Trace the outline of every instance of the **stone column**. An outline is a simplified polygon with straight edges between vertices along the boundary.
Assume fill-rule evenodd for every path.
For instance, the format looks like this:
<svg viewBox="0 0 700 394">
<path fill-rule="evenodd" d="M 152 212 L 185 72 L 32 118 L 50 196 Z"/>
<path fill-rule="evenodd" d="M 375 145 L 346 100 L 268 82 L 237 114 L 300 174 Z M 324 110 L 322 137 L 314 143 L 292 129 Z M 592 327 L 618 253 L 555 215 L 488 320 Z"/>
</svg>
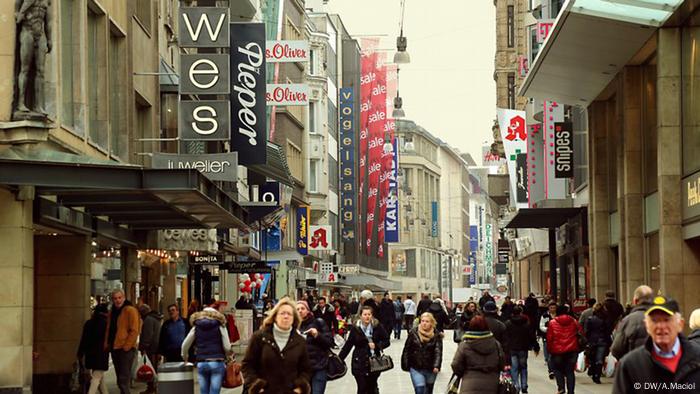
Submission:
<svg viewBox="0 0 700 394">
<path fill-rule="evenodd" d="M 83 324 L 90 314 L 90 273 L 91 249 L 89 236 L 81 235 L 36 235 L 35 240 L 36 289 L 35 326 L 36 330 L 34 344 L 37 355 L 34 366 L 35 382 L 34 390 L 41 391 L 53 388 L 62 388 L 67 386 L 80 339 Z"/>
<path fill-rule="evenodd" d="M 682 253 L 684 242 L 682 238 L 680 183 L 682 171 L 681 128 L 681 85 L 681 30 L 677 28 L 663 28 L 658 31 L 657 101 L 658 123 L 658 181 L 660 213 L 659 224 L 660 283 L 661 291 L 675 297 L 680 297 L 686 293 L 686 289 L 697 286 L 697 282 L 690 283 L 684 276 Z"/>
<path fill-rule="evenodd" d="M 618 288 L 616 296 L 618 297 L 622 294 L 626 294 L 628 285 L 627 280 L 626 250 L 627 250 L 625 225 L 627 214 L 625 210 L 624 191 L 624 152 L 623 147 L 625 143 L 624 126 L 624 87 L 623 80 L 620 73 L 617 77 L 617 95 L 614 104 L 614 110 L 609 117 L 612 124 L 608 131 L 608 142 L 615 152 L 614 157 L 614 162 L 609 165 L 616 165 L 616 177 L 611 187 L 616 188 L 617 208 L 619 219 L 618 264 L 615 268 Z M 614 281 L 608 290 L 616 290 Z"/>
<path fill-rule="evenodd" d="M 642 186 L 642 166 L 643 162 L 642 145 L 642 98 L 643 88 L 642 81 L 643 75 L 641 66 L 627 66 L 622 73 L 623 86 L 621 99 L 623 108 L 623 123 L 622 166 L 624 170 L 618 176 L 622 183 L 621 196 L 622 206 L 624 213 L 624 221 L 621 221 L 621 228 L 624 228 L 625 254 L 624 262 L 625 268 L 625 290 L 621 289 L 617 296 L 621 303 L 631 302 L 634 289 L 640 285 L 644 284 L 645 273 L 644 254 L 644 200 Z"/>
<path fill-rule="evenodd" d="M 592 296 L 600 300 L 610 285 L 610 271 L 611 267 L 610 260 L 610 234 L 609 211 L 608 165 L 607 116 L 607 102 L 593 102 L 588 109 L 590 130 L 588 136 L 588 140 L 590 155 L 590 207 L 588 211 L 590 227 L 589 231 L 590 254 L 592 274 Z"/>
<path fill-rule="evenodd" d="M 0 188 L 0 277 L 2 281 L 0 287 L 0 365 L 0 392 L 17 393 L 30 389 L 32 380 L 32 348 L 34 337 L 33 329 L 34 283 L 34 255 L 32 206 L 33 200 L 17 201 L 14 193 Z M 0 66 L 0 71 L 5 69 Z"/>
</svg>

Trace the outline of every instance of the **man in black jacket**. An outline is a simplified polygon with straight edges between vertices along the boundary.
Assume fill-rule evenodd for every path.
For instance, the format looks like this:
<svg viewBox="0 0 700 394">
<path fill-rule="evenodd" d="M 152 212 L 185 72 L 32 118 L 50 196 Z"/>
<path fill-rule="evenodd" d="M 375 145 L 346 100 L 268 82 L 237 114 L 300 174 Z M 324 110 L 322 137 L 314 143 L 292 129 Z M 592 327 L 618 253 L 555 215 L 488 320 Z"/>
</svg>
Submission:
<svg viewBox="0 0 700 394">
<path fill-rule="evenodd" d="M 333 332 L 337 332 L 337 320 L 335 314 L 335 308 L 331 305 L 327 304 L 325 296 L 318 298 L 318 303 L 313 309 L 313 313 L 315 317 L 323 320 L 326 324 L 329 329 Z"/>
<path fill-rule="evenodd" d="M 660 393 L 697 392 L 700 381 L 700 346 L 686 339 L 681 332 L 685 322 L 679 310 L 678 304 L 675 300 L 661 296 L 657 296 L 645 314 L 645 324 L 649 337 L 644 345 L 634 350 L 622 358 L 617 368 L 613 389 L 615 394 L 640 393 Z"/>
<path fill-rule="evenodd" d="M 418 304 L 416 317 L 420 317 L 423 313 L 427 312 L 432 302 L 430 298 L 427 294 L 423 294 L 421 299 Z"/>
<path fill-rule="evenodd" d="M 498 308 L 494 301 L 489 301 L 484 304 L 483 309 L 483 314 L 485 318 L 488 325 L 490 331 L 493 333 L 494 337 L 501 345 L 505 354 L 509 354 L 508 352 L 507 343 L 505 343 L 505 335 L 506 327 L 504 323 L 499 320 L 498 315 Z M 510 365 L 510 360 L 506 359 L 506 363 Z"/>
<path fill-rule="evenodd" d="M 613 342 L 611 348 L 611 352 L 619 361 L 625 355 L 638 347 L 643 346 L 648 336 L 645 324 L 645 313 L 650 306 L 653 300 L 653 291 L 649 286 L 643 285 L 636 288 L 633 295 L 633 303 L 635 306 L 630 314 L 625 317 L 616 328 L 613 337 Z"/>
<path fill-rule="evenodd" d="M 532 330 L 529 319 L 522 314 L 523 310 L 521 306 L 515 306 L 512 311 L 512 317 L 505 323 L 506 327 L 505 341 L 510 353 L 511 367 L 511 372 L 515 386 L 519 389 L 521 393 L 527 393 L 528 388 L 527 379 L 527 364 L 528 352 L 534 345 L 536 341 L 535 331 Z"/>
<path fill-rule="evenodd" d="M 379 306 L 379 314 L 378 318 L 387 333 L 393 332 L 394 323 L 395 319 L 394 307 L 389 293 L 385 291 L 384 296 Z"/>
</svg>

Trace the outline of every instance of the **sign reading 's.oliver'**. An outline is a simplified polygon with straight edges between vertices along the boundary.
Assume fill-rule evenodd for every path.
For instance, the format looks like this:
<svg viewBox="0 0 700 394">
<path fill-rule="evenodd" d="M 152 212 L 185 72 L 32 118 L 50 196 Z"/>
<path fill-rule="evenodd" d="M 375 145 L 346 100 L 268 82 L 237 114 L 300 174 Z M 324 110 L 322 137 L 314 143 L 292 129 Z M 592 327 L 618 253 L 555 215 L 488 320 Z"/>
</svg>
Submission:
<svg viewBox="0 0 700 394">
<path fill-rule="evenodd" d="M 265 23 L 232 23 L 230 27 L 230 38 L 231 42 L 230 53 L 231 81 L 232 86 L 231 97 L 232 130 L 231 141 L 231 149 L 238 152 L 240 165 L 266 164 L 266 106 L 265 39 Z"/>
</svg>

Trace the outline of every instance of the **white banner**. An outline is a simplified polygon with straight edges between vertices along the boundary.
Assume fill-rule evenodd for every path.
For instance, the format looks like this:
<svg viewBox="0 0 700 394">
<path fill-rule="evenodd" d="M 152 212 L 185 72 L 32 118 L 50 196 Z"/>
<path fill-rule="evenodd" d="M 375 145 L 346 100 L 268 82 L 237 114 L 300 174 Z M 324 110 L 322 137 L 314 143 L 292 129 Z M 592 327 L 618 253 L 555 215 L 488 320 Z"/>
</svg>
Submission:
<svg viewBox="0 0 700 394">
<path fill-rule="evenodd" d="M 291 106 L 308 105 L 309 101 L 309 86 L 306 84 L 268 84 L 267 87 L 266 98 L 267 106 Z"/>
<path fill-rule="evenodd" d="M 294 62 L 305 62 L 309 60 L 309 41 L 294 41 L 290 40 L 288 41 L 268 40 L 266 43 L 266 61 L 269 63 Z"/>
<path fill-rule="evenodd" d="M 567 197 L 566 179 L 556 178 L 555 163 L 555 148 L 556 144 L 555 133 L 555 123 L 564 122 L 565 118 L 564 111 L 564 105 L 553 101 L 544 101 L 544 117 L 543 121 L 544 139 L 544 161 L 546 170 L 545 175 L 545 198 L 550 199 L 563 199 Z"/>
<path fill-rule="evenodd" d="M 309 228 L 309 236 L 308 251 L 333 250 L 332 239 L 332 225 L 310 225 Z"/>
<path fill-rule="evenodd" d="M 528 208 L 527 191 L 527 184 L 518 173 L 518 155 L 527 155 L 527 129 L 525 121 L 526 113 L 522 111 L 498 108 L 497 113 L 500 130 L 505 150 L 511 188 L 511 204 L 519 208 Z M 525 192 L 525 199 L 522 198 Z M 521 172 L 525 170 L 523 167 Z"/>
</svg>

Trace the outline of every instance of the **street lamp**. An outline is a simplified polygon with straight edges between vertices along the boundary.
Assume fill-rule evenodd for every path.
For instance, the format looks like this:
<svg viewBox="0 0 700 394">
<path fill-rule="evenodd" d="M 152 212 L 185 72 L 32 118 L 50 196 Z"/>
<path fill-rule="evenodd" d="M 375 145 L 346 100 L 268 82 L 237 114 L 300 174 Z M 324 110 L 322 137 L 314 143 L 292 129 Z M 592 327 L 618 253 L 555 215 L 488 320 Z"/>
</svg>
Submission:
<svg viewBox="0 0 700 394">
<path fill-rule="evenodd" d="M 407 50 L 407 38 L 403 34 L 403 28 L 405 9 L 405 0 L 402 0 L 401 7 L 400 33 L 401 34 L 397 38 L 397 51 L 394 56 L 394 63 L 399 64 L 405 64 L 410 63 L 410 57 L 406 50 Z"/>
</svg>

